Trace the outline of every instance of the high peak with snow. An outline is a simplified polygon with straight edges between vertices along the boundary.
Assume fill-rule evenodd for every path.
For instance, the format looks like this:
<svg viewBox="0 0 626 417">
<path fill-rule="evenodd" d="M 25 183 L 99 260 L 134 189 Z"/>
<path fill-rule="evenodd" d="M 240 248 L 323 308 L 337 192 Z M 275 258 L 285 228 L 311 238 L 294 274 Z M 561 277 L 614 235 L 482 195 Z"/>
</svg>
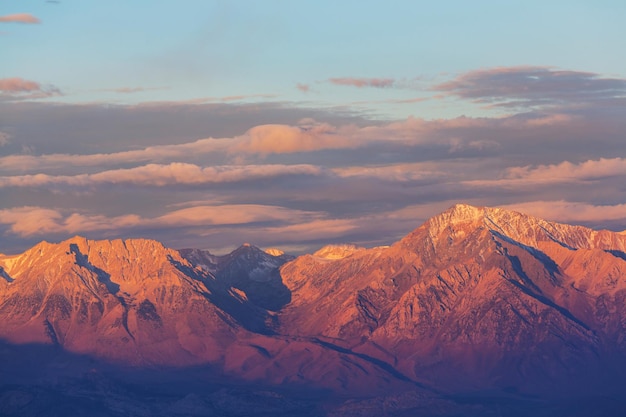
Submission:
<svg viewBox="0 0 626 417">
<path fill-rule="evenodd" d="M 345 395 L 382 395 L 391 392 L 419 392 L 418 398 L 431 398 L 441 392 L 462 392 L 472 389 L 509 390 L 537 396 L 547 389 L 564 395 L 581 389 L 610 390 L 626 383 L 626 235 L 551 222 L 509 210 L 459 204 L 430 219 L 391 246 L 367 249 L 347 244 L 326 246 L 313 254 L 295 258 L 273 249 L 264 251 L 248 243 L 221 257 L 199 249 L 172 250 L 155 241 L 140 239 L 93 241 L 78 237 L 56 244 L 42 242 L 20 255 L 0 255 L 0 337 L 13 344 L 32 343 L 55 344 L 68 351 L 135 366 L 209 364 L 225 378 L 326 389 Z"/>
</svg>

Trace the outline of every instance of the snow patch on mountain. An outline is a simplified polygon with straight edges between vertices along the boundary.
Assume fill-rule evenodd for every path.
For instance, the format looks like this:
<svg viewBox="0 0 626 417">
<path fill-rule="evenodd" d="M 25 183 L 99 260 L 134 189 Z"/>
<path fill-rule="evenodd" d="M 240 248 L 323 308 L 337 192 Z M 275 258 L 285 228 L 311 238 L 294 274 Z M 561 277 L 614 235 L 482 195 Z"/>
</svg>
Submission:
<svg viewBox="0 0 626 417">
<path fill-rule="evenodd" d="M 314 253 L 313 256 L 320 258 L 332 260 L 342 259 L 347 257 L 355 253 L 365 249 L 366 248 L 361 247 L 351 244 L 331 244 L 323 247 Z"/>
<path fill-rule="evenodd" d="M 275 248 L 267 248 L 266 250 L 265 248 L 265 253 L 269 254 L 269 255 L 277 257 L 285 254 L 285 252 L 279 249 Z"/>
</svg>

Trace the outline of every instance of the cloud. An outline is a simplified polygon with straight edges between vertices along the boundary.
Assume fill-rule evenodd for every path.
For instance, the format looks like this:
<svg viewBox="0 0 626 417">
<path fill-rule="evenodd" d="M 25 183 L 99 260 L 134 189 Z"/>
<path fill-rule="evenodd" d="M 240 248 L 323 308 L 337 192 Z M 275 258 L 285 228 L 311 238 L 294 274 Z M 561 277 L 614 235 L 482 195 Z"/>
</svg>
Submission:
<svg viewBox="0 0 626 417">
<path fill-rule="evenodd" d="M 306 93 L 310 91 L 310 87 L 308 84 L 298 83 L 296 84 L 296 88 L 302 92 Z"/>
<path fill-rule="evenodd" d="M 223 102 L 244 101 L 244 100 L 257 99 L 261 98 L 264 99 L 274 98 L 277 97 L 275 94 L 251 94 L 247 95 L 240 95 L 226 96 L 218 98 L 217 100 Z"/>
<path fill-rule="evenodd" d="M 331 169 L 335 174 L 342 178 L 353 178 L 357 177 L 368 178 L 375 178 L 386 181 L 401 183 L 440 180 L 446 178 L 448 174 L 431 166 L 431 164 L 413 163 L 407 164 L 400 164 L 369 166 L 356 166 Z"/>
<path fill-rule="evenodd" d="M 355 147 L 358 145 L 345 136 L 339 135 L 334 127 L 326 124 L 319 124 L 311 127 L 276 125 L 263 125 L 252 128 L 247 133 L 234 148 L 234 152 L 241 152 L 263 154 L 278 154 L 314 151 L 324 149 L 331 149 Z"/>
<path fill-rule="evenodd" d="M 43 173 L 32 175 L 17 175 L 0 177 L 0 188 L 9 187 L 47 187 L 59 185 L 84 187 L 102 184 L 129 184 L 145 186 L 189 185 L 231 183 L 249 181 L 255 181 L 282 176 L 290 176 L 305 175 L 314 176 L 319 175 L 324 171 L 320 168 L 312 165 L 256 165 L 234 166 L 201 167 L 197 165 L 185 163 L 171 163 L 166 165 L 152 164 L 125 169 L 110 170 L 92 174 L 66 175 L 48 175 Z"/>
<path fill-rule="evenodd" d="M 4 92 L 13 93 L 30 92 L 37 91 L 41 91 L 41 87 L 38 83 L 31 81 L 26 80 L 19 78 L 6 78 L 4 79 L 0 79 L 0 91 Z"/>
<path fill-rule="evenodd" d="M 350 86 L 360 88 L 370 87 L 373 88 L 389 88 L 394 86 L 395 80 L 390 78 L 361 78 L 343 77 L 341 78 L 332 78 L 328 79 L 329 82 L 336 85 L 345 86 Z"/>
<path fill-rule="evenodd" d="M 163 89 L 161 88 L 155 88 L 133 87 L 119 87 L 121 88 L 116 88 L 111 90 L 107 90 L 105 91 L 110 91 L 118 93 L 126 94 L 130 94 L 148 91 Z"/>
<path fill-rule="evenodd" d="M 626 79 L 620 78 L 607 78 L 595 73 L 554 69 L 546 67 L 520 66 L 518 67 L 504 67 L 476 70 L 459 75 L 454 79 L 434 86 L 433 89 L 447 94 L 479 103 L 501 106 L 516 106 L 520 107 L 556 105 L 577 105 L 626 98 Z"/>
<path fill-rule="evenodd" d="M 517 207 L 529 211 L 533 206 L 545 210 L 534 214 L 596 227 L 626 228 L 626 220 L 616 213 L 625 202 L 626 154 L 624 135 L 626 123 L 614 84 L 592 102 L 566 103 L 565 91 L 545 88 L 549 102 L 513 115 L 432 119 L 377 120 L 343 109 L 333 111 L 295 106 L 291 103 L 266 103 L 224 102 L 218 97 L 208 104 L 162 102 L 139 105 L 70 105 L 59 103 L 24 101 L 17 103 L 0 100 L 0 113 L 7 122 L 1 129 L 11 135 L 0 150 L 0 210 L 4 210 L 0 233 L 9 233 L 13 247 L 26 247 L 41 237 L 65 238 L 76 232 L 94 238 L 138 236 L 156 238 L 173 247 L 225 247 L 246 241 L 279 247 L 286 243 L 302 252 L 325 243 L 347 241 L 368 246 L 389 244 L 418 226 L 420 222 L 459 201 L 477 205 Z M 490 104 L 539 102 L 539 91 L 526 93 L 514 81 L 509 93 L 495 82 L 493 93 L 465 93 L 469 100 L 493 100 Z M 585 216 L 557 217 L 569 210 L 580 210 Z M 552 84 L 564 79 L 545 74 L 544 78 Z M 11 94 L 39 94 L 35 89 Z M 448 97 L 460 97 L 451 91 L 442 91 Z M 404 88 L 397 79 L 392 88 Z M 474 88 L 488 88 L 478 82 Z"/>
<path fill-rule="evenodd" d="M 566 223 L 602 223 L 618 221 L 626 221 L 626 204 L 604 205 L 598 205 L 582 202 L 572 202 L 561 200 L 555 201 L 532 201 L 501 206 L 501 208 L 519 211 L 531 215 L 548 220 Z"/>
<path fill-rule="evenodd" d="M 30 14 L 26 13 L 19 13 L 15 14 L 0 16 L 0 22 L 5 23 L 11 23 L 32 24 L 38 24 L 42 22 L 36 17 Z"/>
<path fill-rule="evenodd" d="M 7 133 L 0 131 L 0 147 L 7 145 L 10 141 L 11 136 Z"/>
<path fill-rule="evenodd" d="M 182 163 L 171 163 L 169 164 L 149 164 L 131 168 L 108 170 L 90 174 L 66 175 L 55 175 L 43 174 L 0 176 L 0 188 L 16 187 L 33 188 L 62 186 L 83 188 L 101 185 L 131 185 L 147 187 L 163 187 L 177 185 L 197 185 L 230 184 L 246 182 L 255 182 L 283 177 L 295 178 L 299 176 L 335 179 L 346 179 L 363 178 L 398 183 L 432 182 L 446 178 L 450 175 L 429 163 L 419 163 L 364 166 L 354 166 L 331 168 L 308 164 L 285 165 L 281 164 L 247 165 L 225 165 L 210 167 L 202 167 L 194 164 Z"/>
<path fill-rule="evenodd" d="M 159 225 L 165 225 L 174 227 L 189 226 L 224 225 L 247 224 L 261 222 L 287 222 L 302 221 L 318 214 L 315 213 L 297 210 L 293 210 L 282 207 L 253 204 L 243 204 L 239 205 L 202 206 L 186 208 L 174 211 L 147 222 Z"/>
<path fill-rule="evenodd" d="M 59 89 L 53 86 L 43 86 L 36 82 L 27 80 L 17 77 L 9 78 L 0 79 L 0 98 L 11 100 L 24 99 L 34 99 L 62 95 Z"/>
<path fill-rule="evenodd" d="M 602 158 L 597 160 L 589 160 L 578 163 L 573 163 L 568 161 L 564 161 L 558 164 L 543 165 L 537 166 L 513 167 L 508 169 L 506 175 L 509 179 L 545 181 L 550 182 L 577 181 L 581 180 L 586 181 L 603 179 L 608 177 L 621 176 L 626 176 L 626 158 Z"/>
<path fill-rule="evenodd" d="M 482 155 L 514 152 L 520 155 L 527 155 L 530 160 L 537 161 L 537 154 L 527 150 L 533 140 L 532 146 L 559 146 L 553 153 L 575 152 L 577 147 L 586 148 L 589 134 L 603 134 L 606 148 L 598 141 L 595 148 L 599 152 L 607 152 L 613 149 L 621 149 L 622 141 L 618 127 L 623 121 L 595 125 L 585 121 L 583 117 L 557 114 L 528 114 L 501 118 L 475 118 L 461 117 L 452 119 L 426 120 L 411 117 L 405 120 L 359 126 L 354 124 L 333 125 L 314 121 L 295 125 L 276 124 L 255 126 L 240 135 L 223 138 L 206 138 L 184 143 L 148 146 L 142 149 L 125 150 L 116 152 L 88 154 L 64 153 L 33 155 L 16 154 L 0 157 L 0 170 L 7 172 L 27 172 L 56 169 L 65 170 L 82 167 L 108 167 L 122 164 L 184 162 L 190 163 L 204 156 L 216 160 L 240 164 L 252 158 L 257 158 L 262 161 L 271 155 L 280 155 L 304 158 L 304 154 L 309 154 L 306 164 L 316 158 L 310 154 L 318 152 L 360 150 L 362 155 L 370 154 L 369 159 L 376 159 L 383 148 L 385 153 L 414 152 L 417 156 L 422 149 L 439 149 L 442 156 Z M 561 143 L 568 143 L 566 149 Z"/>
<path fill-rule="evenodd" d="M 0 169 L 13 170 L 47 169 L 65 166 L 83 167 L 92 166 L 110 165 L 148 161 L 157 161 L 182 157 L 197 154 L 224 151 L 228 149 L 229 145 L 228 140 L 208 138 L 177 145 L 152 146 L 139 150 L 81 155 L 75 154 L 20 155 L 12 155 L 0 158 Z"/>
<path fill-rule="evenodd" d="M 32 169 L 42 169 L 69 166 L 95 166 L 148 161 L 161 161 L 170 159 L 196 157 L 203 154 L 221 153 L 233 155 L 242 153 L 263 155 L 272 154 L 285 154 L 316 151 L 326 149 L 344 149 L 355 148 L 367 145 L 368 141 L 356 138 L 352 127 L 341 132 L 329 124 L 316 124 L 309 126 L 266 125 L 257 126 L 247 131 L 244 135 L 221 139 L 207 138 L 183 144 L 152 146 L 143 149 L 102 154 L 89 154 L 85 155 L 71 154 L 23 155 L 11 155 L 0 158 L 0 169 L 26 171 Z"/>
<path fill-rule="evenodd" d="M 58 211 L 51 209 L 39 207 L 32 207 L 27 206 L 23 207 L 0 210 L 0 224 L 10 225 L 10 231 L 14 234 L 21 236 L 29 236 L 36 233 L 41 234 L 56 232 L 58 228 L 58 221 L 63 217 Z"/>
<path fill-rule="evenodd" d="M 308 222 L 320 214 L 298 210 L 293 210 L 277 206 L 249 204 L 235 205 L 199 206 L 175 210 L 160 216 L 149 218 L 145 218 L 135 214 L 130 214 L 119 216 L 108 216 L 97 214 L 88 214 L 76 212 L 65 212 L 61 210 L 32 206 L 19 207 L 0 210 L 0 224 L 8 225 L 10 233 L 22 237 L 51 234 L 83 234 L 96 231 L 114 231 L 131 230 L 141 228 L 153 228 L 157 227 L 161 229 L 191 227 L 199 227 L 203 230 L 209 227 L 250 224 L 262 222 Z"/>
</svg>

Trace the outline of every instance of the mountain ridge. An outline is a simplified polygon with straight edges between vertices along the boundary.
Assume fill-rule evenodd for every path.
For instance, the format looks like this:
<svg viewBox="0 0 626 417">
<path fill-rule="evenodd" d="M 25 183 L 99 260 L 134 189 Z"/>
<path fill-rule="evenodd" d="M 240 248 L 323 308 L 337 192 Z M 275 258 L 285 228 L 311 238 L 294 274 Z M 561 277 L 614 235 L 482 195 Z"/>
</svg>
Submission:
<svg viewBox="0 0 626 417">
<path fill-rule="evenodd" d="M 626 369 L 626 235 L 551 222 L 509 210 L 458 204 L 431 218 L 389 247 L 361 248 L 351 245 L 329 245 L 312 254 L 295 257 L 245 244 L 224 256 L 197 249 L 174 250 L 148 239 L 94 241 L 77 236 L 56 244 L 42 242 L 19 255 L 0 255 L 0 337 L 12 343 L 51 343 L 73 352 L 141 366 L 211 364 L 226 377 L 277 384 L 286 382 L 359 395 L 434 387 L 448 391 L 513 388 L 531 395 L 541 395 L 541 389 L 562 390 L 582 389 L 591 381 L 598 382 L 598 389 L 616 381 L 626 385 L 616 370 Z"/>
</svg>

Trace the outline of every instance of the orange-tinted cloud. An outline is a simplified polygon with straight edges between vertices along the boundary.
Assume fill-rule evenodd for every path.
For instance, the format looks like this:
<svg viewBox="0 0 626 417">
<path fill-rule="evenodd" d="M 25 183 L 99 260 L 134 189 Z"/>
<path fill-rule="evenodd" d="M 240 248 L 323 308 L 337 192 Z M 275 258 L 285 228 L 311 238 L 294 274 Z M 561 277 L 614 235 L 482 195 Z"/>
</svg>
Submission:
<svg viewBox="0 0 626 417">
<path fill-rule="evenodd" d="M 41 89 L 40 84 L 32 81 L 25 80 L 21 78 L 13 77 L 15 78 L 8 78 L 0 79 L 0 91 L 4 92 L 13 93 L 27 92 L 40 91 Z"/>
<path fill-rule="evenodd" d="M 175 210 L 160 216 L 149 218 L 145 218 L 135 214 L 130 214 L 119 216 L 106 216 L 98 214 L 89 214 L 74 212 L 67 214 L 60 210 L 30 206 L 5 209 L 0 210 L 0 224 L 8 225 L 11 233 L 23 237 L 50 234 L 82 234 L 95 231 L 119 231 L 145 227 L 173 228 L 194 226 L 200 228 L 197 232 L 201 234 L 206 228 L 225 225 L 237 225 L 261 222 L 278 222 L 287 223 L 308 222 L 320 215 L 316 213 L 294 210 L 278 206 L 247 204 L 229 205 L 199 206 Z"/>
<path fill-rule="evenodd" d="M 232 183 L 246 181 L 254 181 L 282 176 L 307 175 L 313 176 L 320 175 L 323 170 L 317 166 L 303 164 L 295 165 L 254 165 L 201 167 L 195 164 L 181 163 L 171 163 L 166 165 L 152 164 L 125 169 L 108 170 L 93 174 L 65 175 L 54 175 L 42 174 L 5 176 L 0 178 L 0 187 L 44 187 L 56 185 L 79 186 L 92 186 L 100 184 L 132 184 L 142 186 L 157 186 Z"/>
<path fill-rule="evenodd" d="M 0 16 L 0 22 L 9 23 L 34 24 L 38 24 L 42 22 L 36 17 L 30 14 L 26 13 L 19 13 L 15 14 Z"/>
<path fill-rule="evenodd" d="M 314 151 L 324 149 L 332 149 L 358 147 L 357 143 L 344 136 L 338 134 L 334 127 L 328 125 L 320 124 L 311 127 L 307 127 L 280 125 L 264 125 L 255 127 L 249 130 L 244 137 L 239 138 L 238 142 L 233 149 L 236 152 L 241 152 L 263 154 L 279 154 Z"/>
<path fill-rule="evenodd" d="M 0 158 L 0 169 L 6 171 L 12 170 L 20 172 L 56 168 L 102 166 L 131 163 L 183 161 L 203 155 L 222 155 L 222 160 L 239 157 L 231 160 L 240 163 L 248 157 L 292 154 L 330 150 L 362 149 L 374 146 L 417 148 L 421 146 L 438 146 L 447 149 L 450 154 L 460 154 L 464 152 L 492 152 L 508 142 L 514 143 L 516 136 L 503 136 L 502 132 L 521 132 L 524 128 L 524 136 L 541 137 L 541 130 L 557 127 L 567 133 L 569 129 L 578 129 L 581 123 L 575 118 L 562 115 L 543 116 L 519 118 L 514 117 L 495 119 L 460 117 L 452 119 L 428 120 L 410 117 L 405 120 L 361 126 L 351 124 L 338 126 L 312 121 L 294 126 L 281 124 L 261 125 L 252 128 L 241 135 L 228 138 L 207 138 L 180 144 L 150 146 L 145 148 L 111 153 L 80 154 L 9 155 Z"/>
<path fill-rule="evenodd" d="M 616 176 L 622 176 L 626 175 L 626 158 L 601 158 L 597 160 L 589 160 L 579 163 L 573 163 L 565 161 L 558 164 L 509 168 L 507 172 L 507 177 L 512 179 L 553 181 L 557 182 L 566 181 L 591 180 Z"/>
</svg>

